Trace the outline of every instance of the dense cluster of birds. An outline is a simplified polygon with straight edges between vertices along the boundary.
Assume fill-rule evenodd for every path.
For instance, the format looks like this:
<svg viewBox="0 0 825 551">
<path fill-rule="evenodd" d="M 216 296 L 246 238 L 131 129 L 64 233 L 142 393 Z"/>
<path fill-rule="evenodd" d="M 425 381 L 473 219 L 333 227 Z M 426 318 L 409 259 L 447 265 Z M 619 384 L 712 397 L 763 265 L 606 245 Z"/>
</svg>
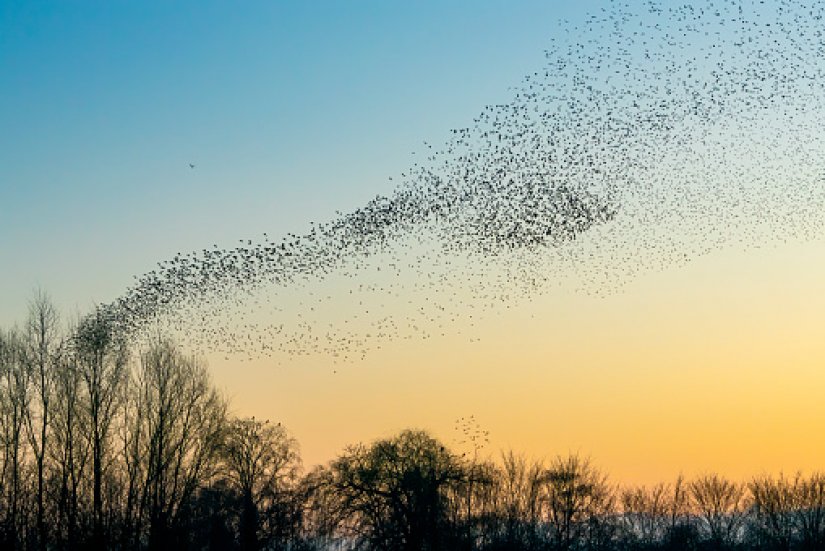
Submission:
<svg viewBox="0 0 825 551">
<path fill-rule="evenodd" d="M 817 1 L 707 0 L 678 6 L 668 2 L 610 2 L 578 26 L 561 21 L 545 64 L 514 89 L 511 102 L 485 107 L 468 128 L 456 129 L 441 147 L 424 143 L 425 159 L 403 172 L 394 193 L 297 235 L 241 241 L 235 248 L 209 248 L 160 263 L 105 309 L 122 328 L 136 335 L 161 323 L 178 330 L 195 345 L 241 355 L 318 354 L 354 359 L 380 343 L 401 338 L 420 338 L 468 327 L 484 314 L 566 281 L 591 292 L 609 292 L 643 271 L 672 266 L 724 247 L 754 245 L 821 235 L 825 200 L 825 135 L 825 5 Z"/>
</svg>

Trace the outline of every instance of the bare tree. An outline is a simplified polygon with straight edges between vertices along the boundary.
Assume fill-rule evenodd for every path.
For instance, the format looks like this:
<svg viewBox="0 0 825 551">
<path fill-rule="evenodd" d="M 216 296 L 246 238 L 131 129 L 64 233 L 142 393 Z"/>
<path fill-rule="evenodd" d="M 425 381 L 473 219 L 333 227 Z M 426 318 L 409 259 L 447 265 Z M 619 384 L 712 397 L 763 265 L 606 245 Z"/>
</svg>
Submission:
<svg viewBox="0 0 825 551">
<path fill-rule="evenodd" d="M 567 550 L 581 544 L 601 542 L 604 537 L 611 537 L 609 527 L 603 523 L 612 521 L 611 517 L 614 501 L 613 489 L 608 485 L 607 478 L 592 466 L 589 460 L 574 454 L 565 458 L 557 457 L 543 475 L 543 518 L 550 528 L 550 540 L 554 549 Z"/>
<path fill-rule="evenodd" d="M 657 484 L 651 488 L 641 487 L 627 489 L 623 490 L 620 497 L 622 509 L 622 520 L 626 531 L 632 539 L 646 546 L 651 546 L 665 539 L 671 514 L 672 506 L 671 500 L 672 490 L 667 484 Z"/>
<path fill-rule="evenodd" d="M 368 447 L 363 445 L 348 448 L 345 453 L 331 464 L 329 483 L 339 503 L 341 525 L 348 531 L 350 537 L 366 541 L 373 549 L 400 550 L 424 550 L 449 549 L 450 527 L 446 525 L 446 490 L 449 485 L 462 481 L 464 474 L 459 462 L 442 444 L 423 431 L 406 430 L 393 438 L 378 441 Z"/>
<path fill-rule="evenodd" d="M 793 515 L 795 520 L 794 524 L 798 531 L 801 548 L 807 550 L 821 549 L 825 548 L 825 473 L 818 472 L 813 474 L 806 479 L 799 479 L 795 487 L 796 505 Z"/>
<path fill-rule="evenodd" d="M 24 361 L 24 345 L 20 336 L 16 331 L 0 333 L 0 438 L 3 448 L 0 460 L 0 488 L 4 496 L 5 508 L 0 542 L 5 548 L 14 549 L 20 544 L 21 524 L 21 504 L 23 468 L 25 461 L 24 432 L 25 418 L 29 405 L 29 374 Z"/>
<path fill-rule="evenodd" d="M 496 492 L 498 504 L 496 512 L 501 524 L 497 531 L 496 545 L 500 548 L 509 549 L 531 549 L 539 547 L 541 541 L 540 528 L 542 509 L 542 490 L 544 467 L 540 462 L 530 462 L 511 451 L 502 455 L 502 463 L 496 481 Z"/>
<path fill-rule="evenodd" d="M 127 377 L 122 403 L 120 431 L 120 445 L 121 472 L 124 496 L 121 533 L 121 546 L 125 549 L 138 548 L 143 525 L 142 511 L 146 477 L 148 466 L 145 454 L 146 442 L 146 406 L 144 389 L 139 386 L 139 380 L 130 373 Z"/>
<path fill-rule="evenodd" d="M 680 476 L 675 484 L 614 490 L 604 475 L 579 456 L 558 457 L 547 466 L 510 453 L 498 464 L 478 461 L 478 444 L 487 434 L 478 428 L 464 430 L 475 453 L 458 456 L 424 431 L 409 430 L 371 444 L 350 446 L 339 458 L 299 479 L 300 461 L 297 445 L 282 426 L 250 418 L 226 420 L 226 403 L 211 385 L 205 365 L 160 337 L 130 364 L 127 345 L 101 310 L 84 318 L 62 340 L 56 313 L 44 293 L 35 294 L 27 321 L 21 330 L 0 331 L 0 549 L 160 549 L 179 548 L 435 550 L 464 548 L 488 551 L 550 549 L 585 551 L 675 549 L 825 550 L 825 474 L 753 478 L 745 485 L 712 474 L 686 483 Z"/>
<path fill-rule="evenodd" d="M 342 525 L 347 523 L 350 512 L 344 509 L 344 503 L 335 492 L 334 477 L 332 469 L 320 466 L 315 466 L 299 481 L 298 492 L 302 506 L 301 533 L 299 541 L 305 543 L 308 549 L 345 549 L 344 545 L 335 547 L 341 533 L 349 534 L 352 530 L 342 529 Z"/>
<path fill-rule="evenodd" d="M 137 379 L 139 405 L 133 410 L 142 412 L 141 418 L 129 424 L 141 433 L 134 436 L 144 462 L 139 471 L 144 475 L 140 501 L 142 512 L 149 519 L 149 548 L 164 549 L 171 546 L 175 528 L 180 526 L 181 518 L 196 490 L 208 482 L 215 472 L 225 416 L 225 402 L 211 385 L 208 374 L 204 366 L 194 358 L 185 357 L 170 341 L 160 340 L 142 354 Z"/>
<path fill-rule="evenodd" d="M 45 509 L 44 472 L 50 426 L 51 403 L 53 395 L 55 365 L 59 357 L 62 345 L 58 331 L 58 315 L 49 298 L 44 292 L 38 291 L 30 303 L 25 336 L 25 357 L 34 396 L 24 411 L 26 431 L 30 447 L 34 455 L 36 476 L 36 535 L 38 549 L 46 550 L 48 540 L 45 519 Z"/>
<path fill-rule="evenodd" d="M 478 519 L 482 516 L 479 507 L 484 507 L 484 502 L 491 497 L 490 491 L 492 487 L 491 469 L 489 465 L 479 462 L 479 454 L 489 442 L 489 431 L 482 428 L 473 414 L 469 417 L 458 419 L 454 428 L 459 433 L 458 444 L 469 448 L 472 453 L 462 453 L 466 475 L 462 484 L 455 487 L 462 492 L 461 497 L 453 501 L 464 501 L 460 511 L 465 531 L 465 544 L 468 549 L 472 549 L 477 541 L 482 535 L 483 527 L 479 525 Z"/>
<path fill-rule="evenodd" d="M 90 416 L 83 378 L 75 350 L 71 348 L 59 357 L 54 379 L 54 390 L 51 419 L 52 434 L 50 447 L 52 459 L 56 466 L 57 490 L 56 502 L 58 526 L 60 530 L 58 537 L 68 549 L 79 548 L 81 536 L 80 523 L 82 512 L 82 504 L 88 483 L 88 462 L 91 441 Z"/>
<path fill-rule="evenodd" d="M 232 486 L 240 494 L 241 508 L 239 527 L 241 550 L 258 550 L 262 543 L 275 544 L 295 536 L 294 526 L 296 510 L 292 502 L 292 491 L 299 474 L 301 464 L 296 441 L 290 437 L 282 425 L 259 421 L 254 418 L 232 419 L 228 424 L 223 446 L 224 471 Z"/>
<path fill-rule="evenodd" d="M 84 397 L 88 414 L 92 469 L 93 542 L 95 547 L 102 548 L 106 545 L 106 531 L 104 511 L 104 482 L 111 457 L 111 431 L 118 406 L 118 400 L 122 395 L 120 390 L 127 372 L 128 353 L 126 342 L 115 331 L 113 325 L 102 310 L 99 310 L 83 319 L 77 328 L 75 350 L 77 363 L 85 389 Z"/>
<path fill-rule="evenodd" d="M 700 477 L 690 482 L 688 486 L 694 509 L 700 520 L 706 535 L 714 546 L 721 548 L 732 545 L 738 538 L 742 529 L 745 506 L 745 486 L 728 480 L 716 474 L 708 474 Z"/>
<path fill-rule="evenodd" d="M 749 482 L 748 487 L 752 500 L 751 512 L 754 535 L 759 545 L 780 551 L 785 551 L 791 549 L 794 528 L 793 515 L 797 507 L 797 494 L 796 490 L 801 480 L 799 474 L 792 481 L 781 475 L 777 478 L 766 476 L 756 477 Z"/>
</svg>

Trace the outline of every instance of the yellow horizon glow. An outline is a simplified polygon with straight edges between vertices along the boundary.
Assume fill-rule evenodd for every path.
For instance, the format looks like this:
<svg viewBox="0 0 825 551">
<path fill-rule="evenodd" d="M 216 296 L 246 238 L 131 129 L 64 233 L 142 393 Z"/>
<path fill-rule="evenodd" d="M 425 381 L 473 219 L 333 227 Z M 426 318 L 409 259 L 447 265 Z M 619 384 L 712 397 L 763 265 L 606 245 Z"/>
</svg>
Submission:
<svg viewBox="0 0 825 551">
<path fill-rule="evenodd" d="M 209 358 L 216 383 L 230 395 L 234 412 L 282 421 L 300 443 L 306 467 L 337 457 L 346 445 L 375 440 L 409 427 L 425 428 L 460 452 L 453 426 L 458 417 L 473 415 L 492 438 L 480 456 L 497 459 L 502 451 L 511 450 L 539 459 L 575 451 L 587 456 L 615 482 L 625 484 L 652 484 L 712 471 L 740 481 L 761 473 L 825 470 L 825 441 L 817 437 L 825 426 L 825 323 L 825 244 L 821 241 L 740 252 L 726 250 L 700 257 L 683 266 L 641 275 L 605 298 L 572 292 L 551 292 L 483 319 L 476 327 L 477 343 L 462 334 L 390 343 L 361 361 L 337 366 L 317 358 L 301 358 L 276 367 L 263 359 L 239 364 Z"/>
</svg>

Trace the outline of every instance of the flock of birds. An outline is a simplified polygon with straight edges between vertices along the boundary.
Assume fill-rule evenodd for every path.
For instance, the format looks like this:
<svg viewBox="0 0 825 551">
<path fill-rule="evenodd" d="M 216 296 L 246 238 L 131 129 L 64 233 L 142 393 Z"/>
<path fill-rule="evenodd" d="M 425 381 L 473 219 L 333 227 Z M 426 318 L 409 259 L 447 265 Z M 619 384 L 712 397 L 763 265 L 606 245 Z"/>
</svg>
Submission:
<svg viewBox="0 0 825 551">
<path fill-rule="evenodd" d="M 442 147 L 425 144 L 426 159 L 406 170 L 391 196 L 378 196 L 359 209 L 313 226 L 311 232 L 275 239 L 243 240 L 234 248 L 213 247 L 171 258 L 137 279 L 122 297 L 103 308 L 122 329 L 137 337 L 161 326 L 198 347 L 248 358 L 322 354 L 340 360 L 355 360 L 381 344 L 399 339 L 419 339 L 468 329 L 481 317 L 567 282 L 587 292 L 610 293 L 644 271 L 671 267 L 716 250 L 821 236 L 825 207 L 825 20 L 825 5 L 817 1 L 707 0 L 678 6 L 663 2 L 609 2 L 578 27 L 561 22 L 544 67 L 523 79 L 509 103 L 486 106 L 468 128 L 455 129 Z"/>
</svg>

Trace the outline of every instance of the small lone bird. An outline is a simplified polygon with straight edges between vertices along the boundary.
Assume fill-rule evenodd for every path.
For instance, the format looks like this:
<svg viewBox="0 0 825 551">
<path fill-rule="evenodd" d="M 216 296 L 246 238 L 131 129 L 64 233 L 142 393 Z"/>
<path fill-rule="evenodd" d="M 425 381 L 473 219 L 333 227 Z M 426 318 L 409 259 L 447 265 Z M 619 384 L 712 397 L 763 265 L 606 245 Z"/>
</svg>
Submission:
<svg viewBox="0 0 825 551">
<path fill-rule="evenodd" d="M 189 163 L 189 165 L 190 169 L 194 169 L 195 168 L 195 164 Z"/>
</svg>

